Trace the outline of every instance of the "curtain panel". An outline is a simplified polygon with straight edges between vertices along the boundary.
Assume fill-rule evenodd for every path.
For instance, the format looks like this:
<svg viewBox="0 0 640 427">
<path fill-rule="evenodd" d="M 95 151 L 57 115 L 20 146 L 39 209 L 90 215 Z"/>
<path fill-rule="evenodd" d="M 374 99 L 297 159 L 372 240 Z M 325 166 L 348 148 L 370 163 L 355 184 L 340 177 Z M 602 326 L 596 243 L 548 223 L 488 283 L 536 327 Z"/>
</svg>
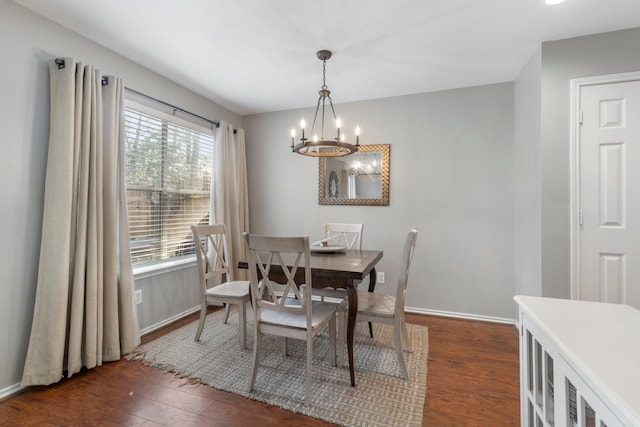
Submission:
<svg viewBox="0 0 640 427">
<path fill-rule="evenodd" d="M 92 368 L 105 362 L 118 360 L 123 355 L 130 352 L 141 342 L 133 295 L 134 285 L 130 255 L 124 174 L 125 161 L 124 106 L 124 84 L 120 78 L 102 75 L 100 70 L 69 58 L 51 60 L 49 65 L 51 106 L 49 145 L 45 189 L 41 245 L 35 304 L 28 351 L 21 385 L 47 385 L 58 381 L 65 375 L 70 376 L 84 368 Z"/>
<path fill-rule="evenodd" d="M 211 223 L 224 223 L 227 229 L 228 239 L 227 245 L 230 258 L 229 265 L 233 267 L 233 274 L 234 280 L 247 280 L 247 271 L 237 268 L 238 261 L 246 258 L 242 232 L 249 232 L 249 219 L 245 135 L 243 129 L 235 129 L 228 123 L 221 121 L 216 131 L 212 190 L 214 194 L 212 198 Z"/>
</svg>

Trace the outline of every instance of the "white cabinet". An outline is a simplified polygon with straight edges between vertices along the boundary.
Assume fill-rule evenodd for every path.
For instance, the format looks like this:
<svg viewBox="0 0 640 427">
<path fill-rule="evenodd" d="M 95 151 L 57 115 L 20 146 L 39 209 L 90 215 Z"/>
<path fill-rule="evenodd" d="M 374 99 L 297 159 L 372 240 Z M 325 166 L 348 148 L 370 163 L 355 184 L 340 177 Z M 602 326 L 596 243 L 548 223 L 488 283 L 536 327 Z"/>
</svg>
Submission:
<svg viewBox="0 0 640 427">
<path fill-rule="evenodd" d="M 515 296 L 515 300 L 519 306 L 521 409 L 521 425 L 527 427 L 568 426 L 601 427 L 640 426 L 640 311 L 625 305 L 523 296 Z"/>
</svg>

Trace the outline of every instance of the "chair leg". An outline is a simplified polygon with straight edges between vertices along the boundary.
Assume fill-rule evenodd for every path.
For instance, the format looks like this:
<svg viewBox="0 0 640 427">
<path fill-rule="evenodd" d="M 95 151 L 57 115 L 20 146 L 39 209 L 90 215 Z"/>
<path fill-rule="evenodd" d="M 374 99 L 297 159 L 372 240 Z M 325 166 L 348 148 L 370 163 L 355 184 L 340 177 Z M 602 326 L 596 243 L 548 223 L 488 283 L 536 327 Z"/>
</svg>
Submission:
<svg viewBox="0 0 640 427">
<path fill-rule="evenodd" d="M 396 349 L 398 360 L 402 374 L 402 375 L 405 380 L 409 380 L 409 377 L 404 358 L 401 336 L 402 332 L 401 329 L 401 325 L 396 322 L 394 325 L 394 342 Z"/>
<path fill-rule="evenodd" d="M 328 328 L 329 338 L 329 343 L 330 361 L 332 366 L 336 366 L 336 314 L 330 319 Z"/>
<path fill-rule="evenodd" d="M 241 301 L 238 305 L 239 332 L 240 344 L 241 350 L 246 350 L 246 305 L 244 301 Z"/>
<path fill-rule="evenodd" d="M 307 340 L 307 354 L 306 367 L 305 394 L 304 405 L 307 406 L 310 404 L 311 397 L 312 375 L 312 361 L 313 339 L 308 333 Z"/>
<path fill-rule="evenodd" d="M 223 323 L 226 324 L 227 324 L 228 319 L 230 311 L 230 308 L 231 304 L 227 303 L 225 303 L 225 314 Z"/>
<path fill-rule="evenodd" d="M 199 322 L 194 341 L 199 341 L 205 322 L 207 314 L 207 304 L 204 300 L 201 306 L 201 309 Z"/>
<path fill-rule="evenodd" d="M 337 341 L 337 367 L 342 368 L 344 360 L 344 346 L 346 338 L 346 321 L 347 319 L 345 311 L 339 311 L 337 315 L 338 317 L 337 332 L 338 336 Z"/>
<path fill-rule="evenodd" d="M 255 336 L 253 354 L 253 362 L 250 377 L 249 386 L 247 391 L 252 392 L 254 388 L 257 375 L 261 347 L 262 335 L 256 327 L 255 330 Z"/>
<path fill-rule="evenodd" d="M 370 337 L 373 338 L 373 332 L 372 323 L 370 320 L 368 323 Z M 356 290 L 360 285 L 360 284 L 365 282 L 366 280 L 368 283 L 369 279 L 367 278 L 363 279 L 365 280 L 356 283 Z M 369 292 L 373 292 L 373 288 L 372 290 L 370 286 L 369 288 Z"/>
<path fill-rule="evenodd" d="M 407 325 L 403 318 L 402 325 L 402 338 L 403 336 L 404 347 L 408 352 L 412 352 L 412 348 L 408 333 Z"/>
</svg>

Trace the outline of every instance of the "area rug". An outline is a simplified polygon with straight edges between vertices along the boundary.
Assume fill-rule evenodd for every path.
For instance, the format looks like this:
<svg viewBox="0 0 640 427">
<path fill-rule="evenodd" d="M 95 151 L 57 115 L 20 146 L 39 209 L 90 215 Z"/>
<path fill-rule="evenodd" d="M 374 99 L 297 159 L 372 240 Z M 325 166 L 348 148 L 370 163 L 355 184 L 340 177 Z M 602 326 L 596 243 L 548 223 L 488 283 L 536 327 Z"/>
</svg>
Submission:
<svg viewBox="0 0 640 427">
<path fill-rule="evenodd" d="M 247 322 L 247 350 L 241 351 L 238 336 L 237 312 L 233 310 L 226 325 L 222 323 L 223 310 L 208 315 L 200 341 L 195 343 L 196 321 L 137 348 L 128 358 L 220 389 L 344 426 L 422 426 L 423 411 L 427 386 L 428 329 L 423 326 L 409 324 L 408 329 L 413 351 L 404 353 L 410 380 L 406 381 L 402 379 L 393 344 L 393 331 L 390 325 L 374 324 L 374 339 L 370 338 L 367 323 L 358 322 L 354 348 L 356 387 L 351 387 L 348 366 L 341 368 L 331 366 L 328 355 L 328 339 L 325 332 L 314 339 L 312 398 L 310 406 L 304 406 L 306 345 L 304 341 L 290 339 L 289 344 L 289 356 L 283 357 L 281 342 L 278 337 L 265 336 L 254 392 L 246 392 L 249 379 L 253 344 L 253 322 Z M 347 358 L 345 345 L 345 363 Z"/>
</svg>

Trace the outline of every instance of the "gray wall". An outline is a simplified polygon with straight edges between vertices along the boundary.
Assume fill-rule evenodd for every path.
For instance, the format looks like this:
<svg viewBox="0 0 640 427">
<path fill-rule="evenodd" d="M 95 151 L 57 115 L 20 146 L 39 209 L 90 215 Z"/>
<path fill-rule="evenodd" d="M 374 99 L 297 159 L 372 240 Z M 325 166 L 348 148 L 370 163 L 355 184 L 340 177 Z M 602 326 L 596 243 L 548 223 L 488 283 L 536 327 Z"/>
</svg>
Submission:
<svg viewBox="0 0 640 427">
<path fill-rule="evenodd" d="M 195 259 L 194 262 L 168 271 L 160 272 L 150 275 L 136 275 L 135 288 L 142 290 L 142 303 L 137 306 L 138 321 L 143 333 L 148 330 L 170 322 L 184 316 L 187 312 L 191 312 L 195 308 L 199 307 L 200 300 L 199 279 Z"/>
<path fill-rule="evenodd" d="M 404 240 L 409 229 L 415 226 L 420 230 L 411 272 L 408 308 L 441 311 L 511 319 L 515 318 L 514 289 L 514 83 L 492 85 L 336 105 L 337 112 L 344 121 L 356 119 L 362 129 L 361 144 L 391 144 L 390 206 L 318 206 L 318 160 L 291 153 L 288 131 L 303 115 L 309 123 L 314 113 L 311 109 L 271 113 L 243 117 L 247 140 L 251 224 L 252 232 L 282 234 L 309 234 L 312 240 L 321 237 L 323 222 L 364 222 L 363 248 L 379 248 L 385 252 L 377 270 L 387 272 L 387 283 L 377 289 L 390 292 L 394 285 Z"/>
<path fill-rule="evenodd" d="M 20 381 L 31 327 L 37 277 L 43 204 L 44 183 L 48 145 L 49 109 L 49 87 L 48 60 L 58 56 L 72 57 L 93 64 L 105 72 L 123 77 L 127 86 L 206 117 L 227 121 L 238 127 L 242 124 L 240 117 L 148 70 L 8 0 L 0 0 L 0 57 L 4 58 L 0 72 L 0 128 L 2 132 L 3 154 L 0 158 L 0 191 L 2 202 L 0 213 L 0 235 L 3 243 L 0 250 L 0 396 L 12 391 Z M 193 293 L 194 268 L 136 281 L 136 287 L 143 289 L 143 304 L 137 307 L 141 328 L 145 328 L 198 305 L 197 291 Z"/>
<path fill-rule="evenodd" d="M 542 296 L 541 261 L 541 219 L 540 144 L 541 100 L 541 50 L 537 49 L 518 76 L 515 82 L 515 145 L 514 150 L 515 172 L 515 294 Z"/>
<path fill-rule="evenodd" d="M 542 240 L 541 244 L 542 264 L 542 295 L 549 297 L 569 298 L 570 294 L 570 157 L 570 79 L 634 71 L 640 70 L 640 28 L 545 43 L 542 46 L 542 111 L 540 150 L 541 160 L 541 184 Z"/>
</svg>

